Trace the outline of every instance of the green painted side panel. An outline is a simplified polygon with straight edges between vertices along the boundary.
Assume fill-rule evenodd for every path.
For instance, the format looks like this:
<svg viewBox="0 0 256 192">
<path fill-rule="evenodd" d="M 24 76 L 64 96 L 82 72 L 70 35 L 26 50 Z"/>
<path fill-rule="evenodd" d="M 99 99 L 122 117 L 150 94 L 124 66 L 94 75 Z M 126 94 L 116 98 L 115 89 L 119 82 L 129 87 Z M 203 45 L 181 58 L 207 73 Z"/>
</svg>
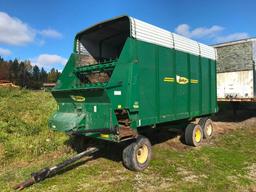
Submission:
<svg viewBox="0 0 256 192">
<path fill-rule="evenodd" d="M 174 51 L 167 48 L 161 47 L 159 47 L 159 52 L 158 50 L 159 55 L 158 59 L 159 59 L 158 63 L 159 67 L 159 80 L 158 78 L 159 86 L 159 95 L 158 99 L 159 103 L 159 121 L 161 122 L 165 122 L 167 118 L 167 120 L 171 120 L 175 119 L 175 106 L 174 108 L 176 101 L 173 99 L 166 99 L 164 103 L 161 98 L 174 98 L 175 94 L 175 87 L 176 89 L 174 82 L 175 72 Z M 166 82 L 164 80 L 166 77 L 170 78 L 174 78 Z"/>
<path fill-rule="evenodd" d="M 109 80 L 104 83 L 88 84 L 83 84 L 76 75 L 82 70 L 91 71 L 95 67 L 90 66 L 79 69 L 75 68 L 76 55 L 72 53 L 52 93 L 58 104 L 59 108 L 53 115 L 49 121 L 49 125 L 52 129 L 61 131 L 111 128 L 119 126 L 115 112 L 118 109 L 124 109 L 128 111 L 131 122 L 131 126 L 134 130 L 141 126 L 151 125 L 164 122 L 185 119 L 191 119 L 195 117 L 207 115 L 217 112 L 216 75 L 216 61 L 204 58 L 187 53 L 128 38 L 118 59 L 109 63 L 99 63 L 95 68 L 103 70 L 105 66 L 112 66 L 112 74 Z M 108 140 L 113 140 L 117 141 L 113 134 Z M 90 134 L 94 137 L 99 137 L 99 134 Z"/>
<path fill-rule="evenodd" d="M 201 101 L 200 96 L 201 96 L 200 87 L 201 83 L 200 82 L 200 61 L 199 57 L 193 55 L 189 55 L 189 61 L 190 79 L 190 99 L 189 97 L 190 103 L 190 116 L 199 116 L 201 113 L 201 109 L 200 105 Z M 192 80 L 198 80 L 198 83 L 191 83 Z"/>
<path fill-rule="evenodd" d="M 105 91 L 101 89 L 91 91 L 87 90 L 77 90 L 63 91 L 53 92 L 53 95 L 58 103 L 58 111 L 53 114 L 49 121 L 49 125 L 52 129 L 61 131 L 65 131 L 85 129 L 98 129 L 109 128 L 113 126 L 113 122 L 117 122 L 113 119 L 113 112 L 111 104 L 109 100 Z M 85 101 L 77 101 L 73 99 L 77 96 L 83 97 Z"/>
<path fill-rule="evenodd" d="M 158 107 L 156 104 L 157 85 L 156 84 L 157 74 L 156 57 L 155 46 L 148 46 L 148 44 L 143 42 L 137 42 L 137 46 L 139 65 L 139 75 L 138 79 L 139 89 L 139 97 L 140 101 L 139 118 L 141 119 L 142 125 L 145 124 L 152 124 L 156 122 L 157 120 L 157 113 Z"/>
<path fill-rule="evenodd" d="M 210 101 L 211 94 L 210 93 L 210 69 L 209 60 L 207 59 L 202 58 L 201 61 L 201 70 L 202 78 L 201 82 L 202 90 L 202 113 L 209 113 L 210 109 L 211 102 Z"/>
<path fill-rule="evenodd" d="M 189 117 L 189 106 L 188 108 L 189 102 L 189 84 L 182 84 L 176 83 L 176 95 L 175 93 L 176 101 L 176 107 L 175 105 L 176 110 L 176 114 L 175 114 L 177 118 L 185 118 Z M 188 55 L 187 53 L 179 52 L 176 51 L 175 63 L 176 67 L 176 82 L 179 75 L 180 78 L 188 78 L 189 73 L 188 69 Z"/>
<path fill-rule="evenodd" d="M 137 126 L 142 126 L 183 119 L 190 119 L 194 117 L 208 115 L 214 113 L 218 110 L 216 92 L 216 62 L 212 60 L 176 50 L 170 49 L 144 42 L 136 41 L 139 64 L 139 79 L 139 96 L 140 108 L 138 112 Z"/>
<path fill-rule="evenodd" d="M 55 87 L 51 90 L 53 91 L 58 90 L 58 91 L 63 90 L 69 90 L 74 88 L 75 86 L 76 81 L 78 81 L 78 79 L 75 75 L 74 73 L 75 63 L 75 55 L 73 54 L 72 53 L 65 67 L 62 72 L 62 73 L 57 82 Z"/>
</svg>

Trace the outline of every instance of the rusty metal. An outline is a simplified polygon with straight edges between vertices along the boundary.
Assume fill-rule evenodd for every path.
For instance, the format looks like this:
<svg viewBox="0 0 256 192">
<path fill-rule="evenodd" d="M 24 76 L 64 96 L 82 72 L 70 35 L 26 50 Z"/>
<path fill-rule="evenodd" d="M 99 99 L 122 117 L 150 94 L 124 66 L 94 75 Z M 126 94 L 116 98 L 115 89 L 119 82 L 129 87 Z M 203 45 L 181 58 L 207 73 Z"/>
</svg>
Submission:
<svg viewBox="0 0 256 192">
<path fill-rule="evenodd" d="M 218 98 L 218 101 L 221 102 L 256 102 L 256 98 Z"/>
<path fill-rule="evenodd" d="M 119 128 L 119 136 L 121 140 L 125 138 L 134 138 L 138 136 L 138 133 L 133 129 L 128 126 L 123 126 Z"/>
</svg>

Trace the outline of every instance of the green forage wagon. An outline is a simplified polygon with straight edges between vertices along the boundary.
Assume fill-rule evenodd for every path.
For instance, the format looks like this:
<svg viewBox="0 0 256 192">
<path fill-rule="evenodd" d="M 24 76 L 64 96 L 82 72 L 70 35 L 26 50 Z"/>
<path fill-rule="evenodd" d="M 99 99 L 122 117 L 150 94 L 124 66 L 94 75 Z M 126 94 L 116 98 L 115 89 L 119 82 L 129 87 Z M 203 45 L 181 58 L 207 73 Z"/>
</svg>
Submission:
<svg viewBox="0 0 256 192">
<path fill-rule="evenodd" d="M 68 133 L 112 141 L 117 143 L 130 140 L 123 151 L 123 162 L 126 167 L 132 170 L 143 170 L 148 166 L 151 158 L 151 145 L 149 140 L 141 134 L 141 128 L 151 129 L 162 123 L 171 122 L 188 122 L 185 132 L 185 141 L 188 145 L 199 146 L 203 138 L 210 138 L 213 133 L 213 124 L 209 116 L 218 111 L 216 92 L 216 54 L 214 48 L 205 45 L 149 24 L 128 16 L 122 16 L 99 23 L 80 32 L 75 37 L 73 51 L 52 93 L 58 104 L 58 108 L 48 122 L 51 129 Z M 189 123 L 197 118 L 199 118 L 198 123 Z"/>
</svg>

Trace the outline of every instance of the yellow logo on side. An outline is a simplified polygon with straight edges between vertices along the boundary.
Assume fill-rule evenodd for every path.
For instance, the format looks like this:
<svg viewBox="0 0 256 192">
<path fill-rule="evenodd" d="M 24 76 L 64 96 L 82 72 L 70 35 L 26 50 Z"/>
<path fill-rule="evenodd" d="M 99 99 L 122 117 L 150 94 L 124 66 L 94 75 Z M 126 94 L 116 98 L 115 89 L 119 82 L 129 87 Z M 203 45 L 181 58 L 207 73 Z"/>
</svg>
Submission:
<svg viewBox="0 0 256 192">
<path fill-rule="evenodd" d="M 85 101 L 85 97 L 81 96 L 73 95 L 71 95 L 71 98 L 75 101 L 80 102 L 84 102 Z"/>
<path fill-rule="evenodd" d="M 176 82 L 180 84 L 187 84 L 189 81 L 187 78 L 176 75 Z"/>
<path fill-rule="evenodd" d="M 188 78 L 176 75 L 176 82 L 179 84 L 185 84 L 189 83 L 189 82 L 193 84 L 197 84 L 199 81 L 195 79 L 190 79 L 190 82 Z M 175 82 L 175 79 L 171 77 L 166 77 L 162 80 L 165 82 Z"/>
</svg>

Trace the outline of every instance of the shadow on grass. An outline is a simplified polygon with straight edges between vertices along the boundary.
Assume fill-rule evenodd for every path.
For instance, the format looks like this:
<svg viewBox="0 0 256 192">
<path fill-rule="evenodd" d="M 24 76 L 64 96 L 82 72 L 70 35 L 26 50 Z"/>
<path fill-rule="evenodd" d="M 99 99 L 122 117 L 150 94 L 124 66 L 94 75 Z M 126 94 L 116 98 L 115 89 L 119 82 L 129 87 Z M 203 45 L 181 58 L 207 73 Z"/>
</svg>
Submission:
<svg viewBox="0 0 256 192">
<path fill-rule="evenodd" d="M 70 137 L 65 143 L 66 145 L 70 147 L 75 151 L 79 153 L 88 148 L 93 146 L 99 148 L 99 151 L 93 156 L 93 160 L 99 157 L 105 158 L 116 162 L 121 162 L 122 160 L 122 153 L 124 148 L 130 143 L 134 141 L 133 139 L 119 143 L 116 143 L 103 140 L 95 139 L 83 136 L 70 136 Z M 152 145 L 163 143 L 178 136 L 179 134 L 181 143 L 185 143 L 184 138 L 184 128 L 186 127 L 186 123 L 181 124 L 181 122 L 179 122 L 178 126 L 173 123 L 167 123 L 161 124 L 157 127 L 156 128 L 146 127 L 140 129 L 140 133 L 139 134 L 143 135 L 149 139 Z"/>
</svg>

